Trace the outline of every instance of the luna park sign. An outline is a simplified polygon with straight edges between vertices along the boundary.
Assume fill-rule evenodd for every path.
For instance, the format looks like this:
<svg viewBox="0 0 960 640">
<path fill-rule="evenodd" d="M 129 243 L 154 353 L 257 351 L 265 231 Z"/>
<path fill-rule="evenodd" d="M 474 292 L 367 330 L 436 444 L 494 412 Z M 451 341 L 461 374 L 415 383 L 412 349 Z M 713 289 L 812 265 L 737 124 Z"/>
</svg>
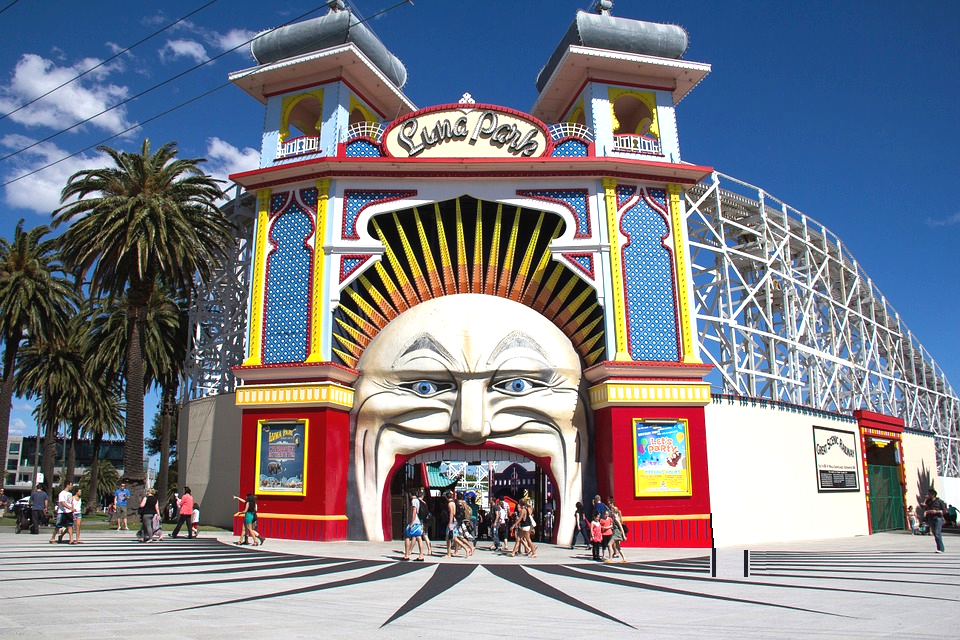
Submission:
<svg viewBox="0 0 960 640">
<path fill-rule="evenodd" d="M 451 106 L 431 108 L 410 114 L 393 122 L 384 133 L 384 148 L 390 156 L 404 158 L 518 158 L 543 156 L 547 151 L 550 138 L 545 125 L 537 120 L 499 107 L 483 106 L 467 108 Z"/>
</svg>

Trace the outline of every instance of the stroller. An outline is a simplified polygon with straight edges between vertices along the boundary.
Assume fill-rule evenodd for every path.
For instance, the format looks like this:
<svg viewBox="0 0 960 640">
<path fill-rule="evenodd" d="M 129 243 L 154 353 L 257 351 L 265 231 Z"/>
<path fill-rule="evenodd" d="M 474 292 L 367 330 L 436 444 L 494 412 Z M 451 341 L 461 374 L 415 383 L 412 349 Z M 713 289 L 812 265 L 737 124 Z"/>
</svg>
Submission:
<svg viewBox="0 0 960 640">
<path fill-rule="evenodd" d="M 31 518 L 31 508 L 29 504 L 24 504 L 18 503 L 13 505 L 13 511 L 15 519 L 15 533 L 17 534 L 26 529 L 30 529 L 32 525 Z"/>
</svg>

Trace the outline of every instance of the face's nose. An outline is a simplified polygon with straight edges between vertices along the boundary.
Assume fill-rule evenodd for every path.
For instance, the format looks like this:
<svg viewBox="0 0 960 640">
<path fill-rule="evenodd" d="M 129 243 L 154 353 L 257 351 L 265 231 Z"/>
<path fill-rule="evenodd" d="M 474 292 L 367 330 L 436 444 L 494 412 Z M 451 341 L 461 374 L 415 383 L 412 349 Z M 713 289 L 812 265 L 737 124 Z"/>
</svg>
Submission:
<svg viewBox="0 0 960 640">
<path fill-rule="evenodd" d="M 460 385 L 458 398 L 454 411 L 451 429 L 452 435 L 465 444 L 480 444 L 491 434 L 491 428 L 486 416 L 486 381 L 482 379 L 475 380 L 465 380 Z"/>
</svg>

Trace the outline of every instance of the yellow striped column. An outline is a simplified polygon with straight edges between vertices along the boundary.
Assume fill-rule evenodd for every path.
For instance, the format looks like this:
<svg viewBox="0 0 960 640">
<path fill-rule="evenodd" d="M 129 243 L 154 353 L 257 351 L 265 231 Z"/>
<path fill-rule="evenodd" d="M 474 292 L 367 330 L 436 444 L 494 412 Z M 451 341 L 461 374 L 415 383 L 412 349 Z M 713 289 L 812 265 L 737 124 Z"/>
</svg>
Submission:
<svg viewBox="0 0 960 640">
<path fill-rule="evenodd" d="M 632 360 L 628 350 L 624 287 L 619 244 L 619 230 L 616 191 L 617 181 L 612 178 L 604 178 L 602 182 L 608 226 L 609 251 L 611 271 L 611 279 L 615 344 L 616 353 L 613 359 L 619 361 L 628 361 Z"/>
<path fill-rule="evenodd" d="M 253 271 L 251 275 L 251 296 L 248 322 L 249 326 L 248 355 L 242 366 L 256 366 L 262 364 L 262 343 L 265 279 L 265 265 L 268 242 L 269 209 L 271 194 L 271 189 L 263 189 L 257 192 L 258 209 L 255 236 L 254 258 Z"/>
<path fill-rule="evenodd" d="M 323 322 L 326 306 L 325 293 L 326 289 L 325 272 L 324 268 L 326 259 L 323 243 L 326 237 L 329 197 L 330 179 L 321 179 L 316 182 L 317 191 L 316 220 L 314 243 L 313 285 L 310 327 L 310 351 L 305 362 L 312 363 L 325 361 L 322 351 L 323 335 Z"/>
<path fill-rule="evenodd" d="M 667 188 L 672 226 L 671 235 L 675 265 L 679 320 L 682 352 L 681 357 L 682 362 L 689 363 L 702 363 L 695 345 L 690 283 L 692 282 L 689 266 L 688 248 L 686 242 L 684 211 L 681 198 L 682 190 L 679 184 L 668 184 Z"/>
</svg>

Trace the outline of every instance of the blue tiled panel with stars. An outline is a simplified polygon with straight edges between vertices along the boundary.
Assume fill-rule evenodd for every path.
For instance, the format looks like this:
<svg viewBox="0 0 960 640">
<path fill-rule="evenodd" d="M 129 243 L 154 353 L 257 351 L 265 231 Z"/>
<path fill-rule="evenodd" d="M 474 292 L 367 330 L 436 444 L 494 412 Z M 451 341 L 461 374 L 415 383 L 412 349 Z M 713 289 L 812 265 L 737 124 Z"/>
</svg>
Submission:
<svg viewBox="0 0 960 640">
<path fill-rule="evenodd" d="M 312 249 L 306 244 L 314 232 L 313 216 L 297 202 L 293 202 L 279 214 L 272 226 L 269 239 L 277 246 L 268 257 L 266 280 L 263 337 L 263 360 L 264 364 L 303 362 L 307 356 L 310 307 Z M 316 202 L 316 189 L 311 199 Z"/>
<path fill-rule="evenodd" d="M 568 139 L 561 142 L 554 147 L 552 154 L 553 157 L 584 157 L 588 156 L 588 144 L 580 140 L 572 139 Z"/>
<path fill-rule="evenodd" d="M 359 216 L 364 209 L 371 204 L 414 196 L 418 193 L 412 190 L 392 191 L 377 191 L 345 190 L 344 195 L 345 202 L 343 214 L 342 239 L 359 239 L 359 234 L 356 228 L 356 223 Z"/>
<path fill-rule="evenodd" d="M 589 213 L 588 195 L 586 189 L 567 189 L 565 190 L 517 190 L 518 195 L 562 204 L 571 212 L 576 222 L 575 239 L 590 238 L 592 234 Z"/>
<path fill-rule="evenodd" d="M 346 157 L 383 157 L 379 146 L 367 140 L 360 139 L 346 143 L 345 152 Z"/>
<path fill-rule="evenodd" d="M 638 190 L 634 187 L 618 187 L 618 201 L 627 203 L 627 209 L 622 211 L 620 227 L 627 239 L 621 250 L 626 309 L 629 352 L 633 360 L 664 361 L 677 361 L 679 357 L 677 319 L 675 309 L 673 263 L 671 254 L 662 244 L 669 230 L 665 217 L 667 209 L 666 194 L 660 189 Z"/>
</svg>

